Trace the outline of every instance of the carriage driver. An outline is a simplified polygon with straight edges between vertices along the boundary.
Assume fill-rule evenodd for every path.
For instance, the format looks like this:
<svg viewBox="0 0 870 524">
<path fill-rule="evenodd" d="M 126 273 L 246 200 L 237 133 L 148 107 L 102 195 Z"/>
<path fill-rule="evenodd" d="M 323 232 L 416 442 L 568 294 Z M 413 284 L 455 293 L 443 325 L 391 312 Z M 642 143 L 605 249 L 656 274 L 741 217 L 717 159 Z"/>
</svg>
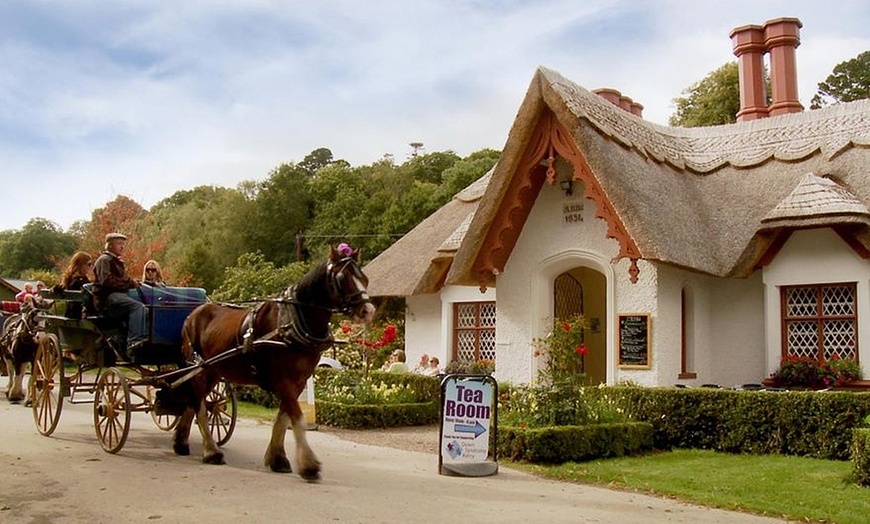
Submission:
<svg viewBox="0 0 870 524">
<path fill-rule="evenodd" d="M 146 342 L 146 310 L 144 305 L 127 294 L 128 290 L 139 287 L 139 282 L 130 277 L 121 258 L 126 248 L 127 237 L 119 233 L 109 233 L 105 238 L 105 249 L 97 259 L 94 265 L 94 273 L 95 279 L 93 290 L 97 309 L 108 317 L 126 321 L 127 332 L 126 336 L 127 348 L 124 356 L 129 357 L 132 351 Z M 123 352 L 125 348 L 119 348 Z"/>
</svg>

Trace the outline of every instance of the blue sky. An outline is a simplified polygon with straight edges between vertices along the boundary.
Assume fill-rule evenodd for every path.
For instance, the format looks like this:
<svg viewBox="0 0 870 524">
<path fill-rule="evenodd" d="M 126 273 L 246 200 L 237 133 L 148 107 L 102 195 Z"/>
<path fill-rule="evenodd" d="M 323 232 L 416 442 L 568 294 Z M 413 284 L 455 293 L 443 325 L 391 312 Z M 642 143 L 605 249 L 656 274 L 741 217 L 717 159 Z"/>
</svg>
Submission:
<svg viewBox="0 0 870 524">
<path fill-rule="evenodd" d="M 245 180 L 262 180 L 281 162 L 297 162 L 314 149 L 325 146 L 354 165 L 368 164 L 390 153 L 399 163 L 409 156 L 409 142 L 422 141 L 427 152 L 450 149 L 463 156 L 485 147 L 500 149 L 537 66 L 552 68 L 586 88 L 613 87 L 644 105 L 644 118 L 664 125 L 673 111 L 672 99 L 714 69 L 733 58 L 728 34 L 732 28 L 785 16 L 797 17 L 804 23 L 797 53 L 800 97 L 805 106 L 834 66 L 870 48 L 870 3 L 865 0 L 811 1 L 579 0 L 371 0 L 367 1 L 193 0 L 174 2 L 151 0 L 5 0 L 0 3 L 0 170 L 4 199 L 0 230 L 20 228 L 33 217 L 49 218 L 64 229 L 122 194 L 148 207 L 177 191 L 207 184 L 232 187 Z"/>
</svg>

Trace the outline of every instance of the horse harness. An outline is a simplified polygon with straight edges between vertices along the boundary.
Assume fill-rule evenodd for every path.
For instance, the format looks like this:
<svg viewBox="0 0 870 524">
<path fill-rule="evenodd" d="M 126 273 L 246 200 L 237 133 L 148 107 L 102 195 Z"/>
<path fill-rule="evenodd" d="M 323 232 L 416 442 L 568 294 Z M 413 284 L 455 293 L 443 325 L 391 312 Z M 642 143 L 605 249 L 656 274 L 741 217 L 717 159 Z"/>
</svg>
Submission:
<svg viewBox="0 0 870 524">
<path fill-rule="evenodd" d="M 304 350 L 321 353 L 333 345 L 335 339 L 329 331 L 321 336 L 312 333 L 301 310 L 305 307 L 324 309 L 331 313 L 340 312 L 347 314 L 355 307 L 370 300 L 361 282 L 362 274 L 352 257 L 345 257 L 334 264 L 330 261 L 327 265 L 327 285 L 331 301 L 335 307 L 302 302 L 297 297 L 296 286 L 290 286 L 280 297 L 267 300 L 279 304 L 278 322 L 279 326 L 274 330 L 255 340 L 253 336 L 253 328 L 255 319 L 266 302 L 262 302 L 249 311 L 242 322 L 239 332 L 241 339 L 242 353 L 248 353 L 253 350 L 254 343 L 258 341 L 270 341 L 282 343 L 288 347 L 295 344 Z M 349 294 L 342 293 L 344 281 L 348 277 L 343 273 L 349 269 L 357 291 Z M 337 266 L 339 270 L 333 270 Z"/>
</svg>

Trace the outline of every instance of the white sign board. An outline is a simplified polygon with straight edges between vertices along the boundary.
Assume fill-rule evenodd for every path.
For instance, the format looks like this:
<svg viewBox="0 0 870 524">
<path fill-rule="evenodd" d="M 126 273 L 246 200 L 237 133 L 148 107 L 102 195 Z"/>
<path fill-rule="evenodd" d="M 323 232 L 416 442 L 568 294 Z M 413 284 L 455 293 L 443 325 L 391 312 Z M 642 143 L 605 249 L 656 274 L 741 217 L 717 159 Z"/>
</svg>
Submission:
<svg viewBox="0 0 870 524">
<path fill-rule="evenodd" d="M 477 463 L 486 461 L 489 454 L 490 430 L 493 413 L 493 385 L 485 381 L 461 380 L 447 380 L 444 391 L 443 417 L 441 431 L 441 455 L 443 463 Z"/>
</svg>

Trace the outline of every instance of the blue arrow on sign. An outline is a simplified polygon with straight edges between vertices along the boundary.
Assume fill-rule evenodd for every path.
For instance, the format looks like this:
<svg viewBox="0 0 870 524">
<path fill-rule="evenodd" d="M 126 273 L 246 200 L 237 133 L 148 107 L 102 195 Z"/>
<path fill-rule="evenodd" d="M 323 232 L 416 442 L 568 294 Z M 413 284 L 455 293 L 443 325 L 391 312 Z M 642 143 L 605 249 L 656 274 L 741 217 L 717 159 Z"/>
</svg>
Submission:
<svg viewBox="0 0 870 524">
<path fill-rule="evenodd" d="M 476 421 L 475 425 L 458 424 L 454 425 L 454 431 L 461 433 L 474 433 L 475 439 L 488 430 L 478 421 Z"/>
</svg>

